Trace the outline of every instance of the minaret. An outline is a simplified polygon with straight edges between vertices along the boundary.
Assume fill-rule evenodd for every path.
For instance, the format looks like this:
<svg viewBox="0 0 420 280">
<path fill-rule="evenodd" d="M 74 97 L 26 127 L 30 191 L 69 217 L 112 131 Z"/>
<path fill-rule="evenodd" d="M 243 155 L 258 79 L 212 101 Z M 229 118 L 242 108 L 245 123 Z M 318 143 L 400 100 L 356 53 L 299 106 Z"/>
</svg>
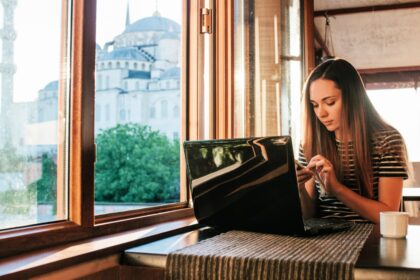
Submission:
<svg viewBox="0 0 420 280">
<path fill-rule="evenodd" d="M 155 0 L 155 13 L 154 11 L 153 16 L 157 16 L 160 17 L 161 16 L 158 10 L 158 0 Z"/>
<path fill-rule="evenodd" d="M 126 26 L 130 25 L 130 20 L 129 5 L 129 1 L 127 1 L 127 5 L 126 16 L 126 22 L 125 26 L 128 27 Z"/>
<path fill-rule="evenodd" d="M 11 145 L 11 121 L 13 118 L 12 114 L 13 96 L 14 75 L 16 71 L 16 66 L 14 63 L 14 41 L 16 38 L 16 33 L 14 29 L 14 10 L 17 4 L 17 0 L 1 0 L 3 8 L 3 27 L 0 31 L 0 37 L 2 41 L 2 59 L 0 64 L 1 82 L 2 82 L 1 89 L 1 101 L 0 124 L 0 148 L 1 148 L 7 145 Z"/>
</svg>

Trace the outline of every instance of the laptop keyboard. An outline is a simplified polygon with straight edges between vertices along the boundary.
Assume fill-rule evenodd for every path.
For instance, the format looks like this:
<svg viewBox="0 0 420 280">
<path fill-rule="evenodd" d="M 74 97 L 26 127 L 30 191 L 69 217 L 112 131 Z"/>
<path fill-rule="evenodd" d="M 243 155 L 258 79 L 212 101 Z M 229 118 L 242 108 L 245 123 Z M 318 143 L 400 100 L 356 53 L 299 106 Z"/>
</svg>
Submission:
<svg viewBox="0 0 420 280">
<path fill-rule="evenodd" d="M 330 219 L 316 218 L 312 218 L 304 221 L 305 230 L 318 232 L 317 231 L 331 230 L 331 231 L 349 228 L 353 225 L 354 225 L 354 222 L 345 220 L 337 219 Z"/>
</svg>

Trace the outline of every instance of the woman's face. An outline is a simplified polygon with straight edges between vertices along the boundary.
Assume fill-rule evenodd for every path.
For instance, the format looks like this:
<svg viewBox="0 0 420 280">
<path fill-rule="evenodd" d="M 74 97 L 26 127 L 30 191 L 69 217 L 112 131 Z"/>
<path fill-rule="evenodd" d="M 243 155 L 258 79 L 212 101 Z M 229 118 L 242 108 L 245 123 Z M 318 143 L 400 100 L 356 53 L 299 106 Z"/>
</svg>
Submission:
<svg viewBox="0 0 420 280">
<path fill-rule="evenodd" d="M 337 88 L 334 82 L 330 80 L 319 79 L 312 82 L 310 86 L 310 100 L 315 114 L 322 124 L 326 127 L 328 131 L 335 132 L 336 139 L 341 139 L 341 135 L 340 128 L 342 116 L 342 95 L 341 90 Z"/>
</svg>

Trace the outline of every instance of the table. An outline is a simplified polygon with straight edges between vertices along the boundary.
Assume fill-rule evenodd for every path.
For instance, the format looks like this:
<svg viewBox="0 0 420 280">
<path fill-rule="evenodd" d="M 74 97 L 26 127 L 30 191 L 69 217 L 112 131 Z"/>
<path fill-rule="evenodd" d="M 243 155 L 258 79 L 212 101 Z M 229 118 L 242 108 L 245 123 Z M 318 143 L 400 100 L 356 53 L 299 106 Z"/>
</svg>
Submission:
<svg viewBox="0 0 420 280">
<path fill-rule="evenodd" d="M 380 237 L 379 226 L 375 226 L 371 234 L 368 238 L 355 265 L 354 273 L 355 279 L 420 279 L 420 225 L 409 225 L 407 238 L 403 239 L 392 239 Z M 167 254 L 174 250 L 180 249 L 186 246 L 193 245 L 200 241 L 218 234 L 219 233 L 210 228 L 203 228 L 163 239 L 126 250 L 122 261 L 127 265 L 144 266 L 165 269 Z"/>
<path fill-rule="evenodd" d="M 355 266 L 355 279 L 420 279 L 420 225 L 409 225 L 407 237 L 403 239 L 384 238 L 380 236 L 379 226 L 375 226 L 371 234 L 368 238 L 360 254 Z"/>
</svg>

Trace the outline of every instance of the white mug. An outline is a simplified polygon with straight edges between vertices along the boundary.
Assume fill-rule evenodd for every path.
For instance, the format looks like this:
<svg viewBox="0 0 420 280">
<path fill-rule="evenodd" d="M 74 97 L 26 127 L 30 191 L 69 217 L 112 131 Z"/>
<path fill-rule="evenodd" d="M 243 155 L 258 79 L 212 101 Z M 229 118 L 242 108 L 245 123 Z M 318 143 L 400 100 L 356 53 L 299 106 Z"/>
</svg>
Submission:
<svg viewBox="0 0 420 280">
<path fill-rule="evenodd" d="M 408 221 L 408 212 L 386 211 L 384 212 L 380 212 L 380 232 L 383 237 L 394 238 L 403 238 L 407 235 Z"/>
</svg>

